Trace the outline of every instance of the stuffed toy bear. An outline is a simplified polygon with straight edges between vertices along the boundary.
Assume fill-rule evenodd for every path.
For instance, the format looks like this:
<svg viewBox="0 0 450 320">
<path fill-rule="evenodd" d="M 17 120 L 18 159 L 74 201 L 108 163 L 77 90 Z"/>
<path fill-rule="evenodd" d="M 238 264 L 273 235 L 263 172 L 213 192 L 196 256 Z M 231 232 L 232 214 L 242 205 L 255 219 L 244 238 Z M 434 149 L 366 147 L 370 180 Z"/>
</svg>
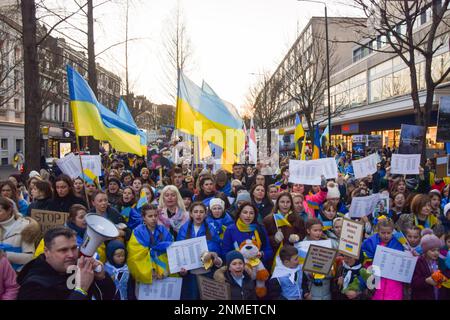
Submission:
<svg viewBox="0 0 450 320">
<path fill-rule="evenodd" d="M 262 262 L 257 256 L 260 250 L 260 249 L 256 243 L 249 239 L 248 239 L 240 244 L 239 250 L 244 257 L 246 265 L 246 270 L 250 271 L 251 278 L 256 281 L 256 295 L 260 298 L 264 297 L 267 293 L 267 289 L 265 285 L 265 281 L 269 278 L 269 273 Z"/>
</svg>

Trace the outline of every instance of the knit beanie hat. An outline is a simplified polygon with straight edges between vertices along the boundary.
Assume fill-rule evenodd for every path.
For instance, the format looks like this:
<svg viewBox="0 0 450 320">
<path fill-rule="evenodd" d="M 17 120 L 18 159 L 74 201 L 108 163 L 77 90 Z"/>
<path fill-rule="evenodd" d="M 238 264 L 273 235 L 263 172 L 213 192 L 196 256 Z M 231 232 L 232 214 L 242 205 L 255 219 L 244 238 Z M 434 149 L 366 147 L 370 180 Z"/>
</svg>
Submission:
<svg viewBox="0 0 450 320">
<path fill-rule="evenodd" d="M 247 191 L 243 191 L 241 192 L 237 195 L 236 202 L 237 204 L 240 201 L 252 202 L 251 201 L 250 193 Z"/>
<path fill-rule="evenodd" d="M 113 257 L 116 250 L 121 249 L 125 250 L 125 257 L 126 255 L 126 250 L 125 246 L 123 242 L 119 240 L 113 240 L 109 242 L 106 247 L 106 254 L 108 262 L 112 265 L 116 267 L 121 267 L 124 265 L 118 265 L 115 263 L 114 262 Z M 125 262 L 126 264 L 126 259 Z"/>
<path fill-rule="evenodd" d="M 450 202 L 448 203 L 444 206 L 443 212 L 443 216 L 446 217 L 449 212 L 450 214 Z"/>
<path fill-rule="evenodd" d="M 212 199 L 211 199 L 209 204 L 209 208 L 212 209 L 214 205 L 219 205 L 222 209 L 223 211 L 225 208 L 225 204 L 223 200 L 219 198 L 214 198 Z"/>
<path fill-rule="evenodd" d="M 331 182 L 330 181 L 327 185 L 328 192 L 327 190 L 327 195 L 326 199 L 338 198 L 339 200 L 340 196 L 340 192 L 339 189 L 335 183 Z"/>
<path fill-rule="evenodd" d="M 420 242 L 420 245 L 423 251 L 423 253 L 425 253 L 430 250 L 436 248 L 440 248 L 443 244 L 442 242 L 436 235 L 432 234 L 425 234 L 422 238 Z"/>
<path fill-rule="evenodd" d="M 226 264 L 228 269 L 230 265 L 233 260 L 238 259 L 242 260 L 245 264 L 244 256 L 243 258 L 243 254 L 236 250 L 232 250 L 226 254 Z"/>
</svg>

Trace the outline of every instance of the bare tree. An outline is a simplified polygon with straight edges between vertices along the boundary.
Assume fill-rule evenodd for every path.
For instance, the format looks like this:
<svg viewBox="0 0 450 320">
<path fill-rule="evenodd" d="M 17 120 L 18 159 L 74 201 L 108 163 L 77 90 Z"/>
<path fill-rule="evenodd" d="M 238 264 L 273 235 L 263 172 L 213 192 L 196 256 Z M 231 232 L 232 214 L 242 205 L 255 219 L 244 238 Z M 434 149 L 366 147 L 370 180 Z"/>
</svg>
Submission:
<svg viewBox="0 0 450 320">
<path fill-rule="evenodd" d="M 357 21 L 348 21 L 348 23 L 361 28 L 360 38 L 350 41 L 368 50 L 381 52 L 400 57 L 409 70 L 409 92 L 413 102 L 416 124 L 423 126 L 427 129 L 430 121 L 435 90 L 440 83 L 449 80 L 450 64 L 439 65 L 438 59 L 444 59 L 436 55 L 439 49 L 448 45 L 448 32 L 450 17 L 448 9 L 450 0 L 421 0 L 409 1 L 405 0 L 399 1 L 377 0 L 354 0 L 353 6 L 358 7 L 369 20 L 369 26 Z M 422 161 L 426 160 L 426 141 L 423 141 L 423 148 Z M 423 89 L 426 94 L 425 101 L 421 103 L 419 94 Z M 420 30 L 416 28 L 425 23 Z M 402 88 L 392 88 L 397 91 Z M 374 40 L 377 45 L 373 46 Z"/>
<path fill-rule="evenodd" d="M 178 1 L 176 6 L 164 23 L 166 27 L 163 36 L 164 55 L 161 60 L 165 78 L 162 83 L 167 94 L 171 101 L 176 102 L 177 88 L 178 70 L 182 70 L 186 73 L 191 66 L 193 61 L 193 53 L 189 36 L 188 36 L 186 24 L 181 5 L 179 1 Z"/>
<path fill-rule="evenodd" d="M 312 38 L 312 44 L 306 52 L 301 52 L 298 50 L 291 50 L 293 64 L 289 64 L 289 69 L 285 69 L 282 63 L 282 74 L 285 78 L 283 81 L 282 92 L 285 93 L 287 103 L 293 103 L 297 111 L 306 121 L 309 134 L 310 140 L 314 142 L 315 125 L 328 120 L 328 111 L 324 103 L 326 95 L 327 83 L 327 60 L 324 35 L 317 33 Z M 349 108 L 349 104 L 345 104 L 344 101 L 337 101 L 331 108 L 330 117 L 333 118 L 339 116 Z M 336 55 L 332 52 L 335 45 L 331 44 L 329 61 L 330 67 L 330 74 L 334 73 L 335 67 L 338 63 Z"/>
</svg>

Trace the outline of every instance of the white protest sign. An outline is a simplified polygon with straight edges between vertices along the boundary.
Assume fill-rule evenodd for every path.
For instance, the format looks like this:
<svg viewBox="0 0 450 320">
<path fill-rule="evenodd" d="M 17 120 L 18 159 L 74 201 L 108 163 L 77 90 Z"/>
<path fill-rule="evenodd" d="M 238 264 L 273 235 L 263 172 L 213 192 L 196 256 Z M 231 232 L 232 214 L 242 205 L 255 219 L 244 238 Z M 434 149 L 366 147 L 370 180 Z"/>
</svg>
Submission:
<svg viewBox="0 0 450 320">
<path fill-rule="evenodd" d="M 168 260 L 170 272 L 173 273 L 179 272 L 183 268 L 189 270 L 200 268 L 203 266 L 200 258 L 202 253 L 209 250 L 208 249 L 205 235 L 201 237 L 193 238 L 191 239 L 173 242 L 167 249 Z"/>
<path fill-rule="evenodd" d="M 372 214 L 378 202 L 380 196 L 381 195 L 377 193 L 370 196 L 362 197 L 353 197 L 349 211 L 349 216 L 352 218 L 360 218 Z"/>
<path fill-rule="evenodd" d="M 137 300 L 180 300 L 182 283 L 182 278 L 172 277 L 168 277 L 161 280 L 153 280 L 152 284 L 137 283 L 138 288 L 137 289 L 138 294 L 137 296 Z"/>
<path fill-rule="evenodd" d="M 421 155 L 419 154 L 392 154 L 391 165 L 391 174 L 419 174 L 419 171 Z"/>
<path fill-rule="evenodd" d="M 412 278 L 418 257 L 414 257 L 410 252 L 404 252 L 397 250 L 377 245 L 375 254 L 373 262 L 373 266 L 377 266 L 381 272 L 381 277 L 401 282 L 407 283 L 411 283 Z"/>
<path fill-rule="evenodd" d="M 325 158 L 314 160 L 311 161 L 316 161 L 322 164 L 323 166 L 323 175 L 324 175 L 326 179 L 337 179 L 338 177 L 338 169 L 336 161 L 334 158 L 330 157 L 331 158 Z"/>
<path fill-rule="evenodd" d="M 343 222 L 342 227 L 341 235 L 339 241 L 338 250 L 339 252 L 353 257 L 359 259 L 361 246 L 364 233 L 364 223 L 358 222 L 344 218 Z"/>
<path fill-rule="evenodd" d="M 380 160 L 379 161 L 379 156 L 375 153 L 373 154 L 359 160 L 353 160 L 352 163 L 353 168 L 356 180 L 357 179 L 364 178 L 377 172 L 377 164 Z"/>
<path fill-rule="evenodd" d="M 74 179 L 82 175 L 82 171 L 78 154 L 76 157 L 74 154 L 70 154 L 60 159 L 56 160 L 56 163 L 63 173 L 69 176 Z M 101 159 L 100 155 L 83 155 L 81 156 L 83 167 L 83 169 L 90 169 L 96 176 L 101 177 Z"/>
<path fill-rule="evenodd" d="M 325 240 L 316 240 L 318 241 L 310 240 L 306 240 L 295 243 L 294 246 L 295 247 L 299 250 L 306 252 L 308 252 L 310 245 L 315 245 L 321 247 L 332 249 L 332 241 L 329 239 Z"/>
</svg>

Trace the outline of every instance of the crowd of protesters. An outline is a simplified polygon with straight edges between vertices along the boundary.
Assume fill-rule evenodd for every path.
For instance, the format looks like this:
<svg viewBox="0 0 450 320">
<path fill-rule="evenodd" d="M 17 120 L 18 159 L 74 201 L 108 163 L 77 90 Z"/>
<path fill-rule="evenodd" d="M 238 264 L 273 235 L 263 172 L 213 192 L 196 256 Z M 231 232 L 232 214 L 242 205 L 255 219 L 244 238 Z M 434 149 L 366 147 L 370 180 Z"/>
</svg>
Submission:
<svg viewBox="0 0 450 320">
<path fill-rule="evenodd" d="M 353 177 L 351 152 L 333 151 L 339 171 L 338 179 L 325 180 L 323 176 L 320 186 L 289 183 L 289 157 L 281 157 L 279 172 L 273 175 L 261 175 L 261 165 L 233 165 L 232 174 L 221 169 L 214 171 L 208 166 L 198 168 L 187 161 L 158 171 L 151 159 L 116 153 L 103 156 L 103 175 L 98 179 L 87 179 L 83 176 L 73 179 L 59 172 L 33 171 L 26 178 L 16 173 L 0 184 L 0 299 L 110 299 L 129 300 L 136 299 L 138 285 L 171 276 L 182 277 L 181 300 L 200 299 L 196 275 L 200 274 L 231 285 L 231 299 L 248 300 L 329 300 L 364 299 L 385 300 L 450 299 L 450 289 L 445 284 L 450 276 L 450 204 L 449 198 L 450 178 L 437 178 L 435 159 L 428 159 L 417 175 L 395 175 L 390 172 L 391 149 L 378 150 L 381 159 L 376 173 L 360 180 Z M 364 225 L 364 236 L 360 258 L 338 254 L 329 273 L 325 275 L 303 271 L 297 247 L 300 242 L 330 239 L 335 249 L 338 245 L 344 218 L 362 221 Z M 377 245 L 401 251 L 408 251 L 419 258 L 410 284 L 382 278 L 376 290 L 366 286 Z M 170 273 L 165 252 L 172 242 L 203 236 L 207 238 L 209 267 Z M 99 214 L 113 222 L 119 230 L 119 237 L 101 245 L 96 258 L 78 257 L 78 247 L 82 243 L 87 227 L 86 214 Z M 389 194 L 389 206 L 355 219 L 348 215 L 352 198 L 367 196 L 375 193 Z M 66 226 L 54 228 L 41 235 L 39 224 L 30 216 L 33 209 L 68 212 Z M 68 267 L 79 266 L 80 280 L 75 288 L 67 287 Z M 401 243 L 395 235 L 400 232 L 407 238 L 407 243 Z M 93 272 L 100 265 L 101 272 Z"/>
</svg>

